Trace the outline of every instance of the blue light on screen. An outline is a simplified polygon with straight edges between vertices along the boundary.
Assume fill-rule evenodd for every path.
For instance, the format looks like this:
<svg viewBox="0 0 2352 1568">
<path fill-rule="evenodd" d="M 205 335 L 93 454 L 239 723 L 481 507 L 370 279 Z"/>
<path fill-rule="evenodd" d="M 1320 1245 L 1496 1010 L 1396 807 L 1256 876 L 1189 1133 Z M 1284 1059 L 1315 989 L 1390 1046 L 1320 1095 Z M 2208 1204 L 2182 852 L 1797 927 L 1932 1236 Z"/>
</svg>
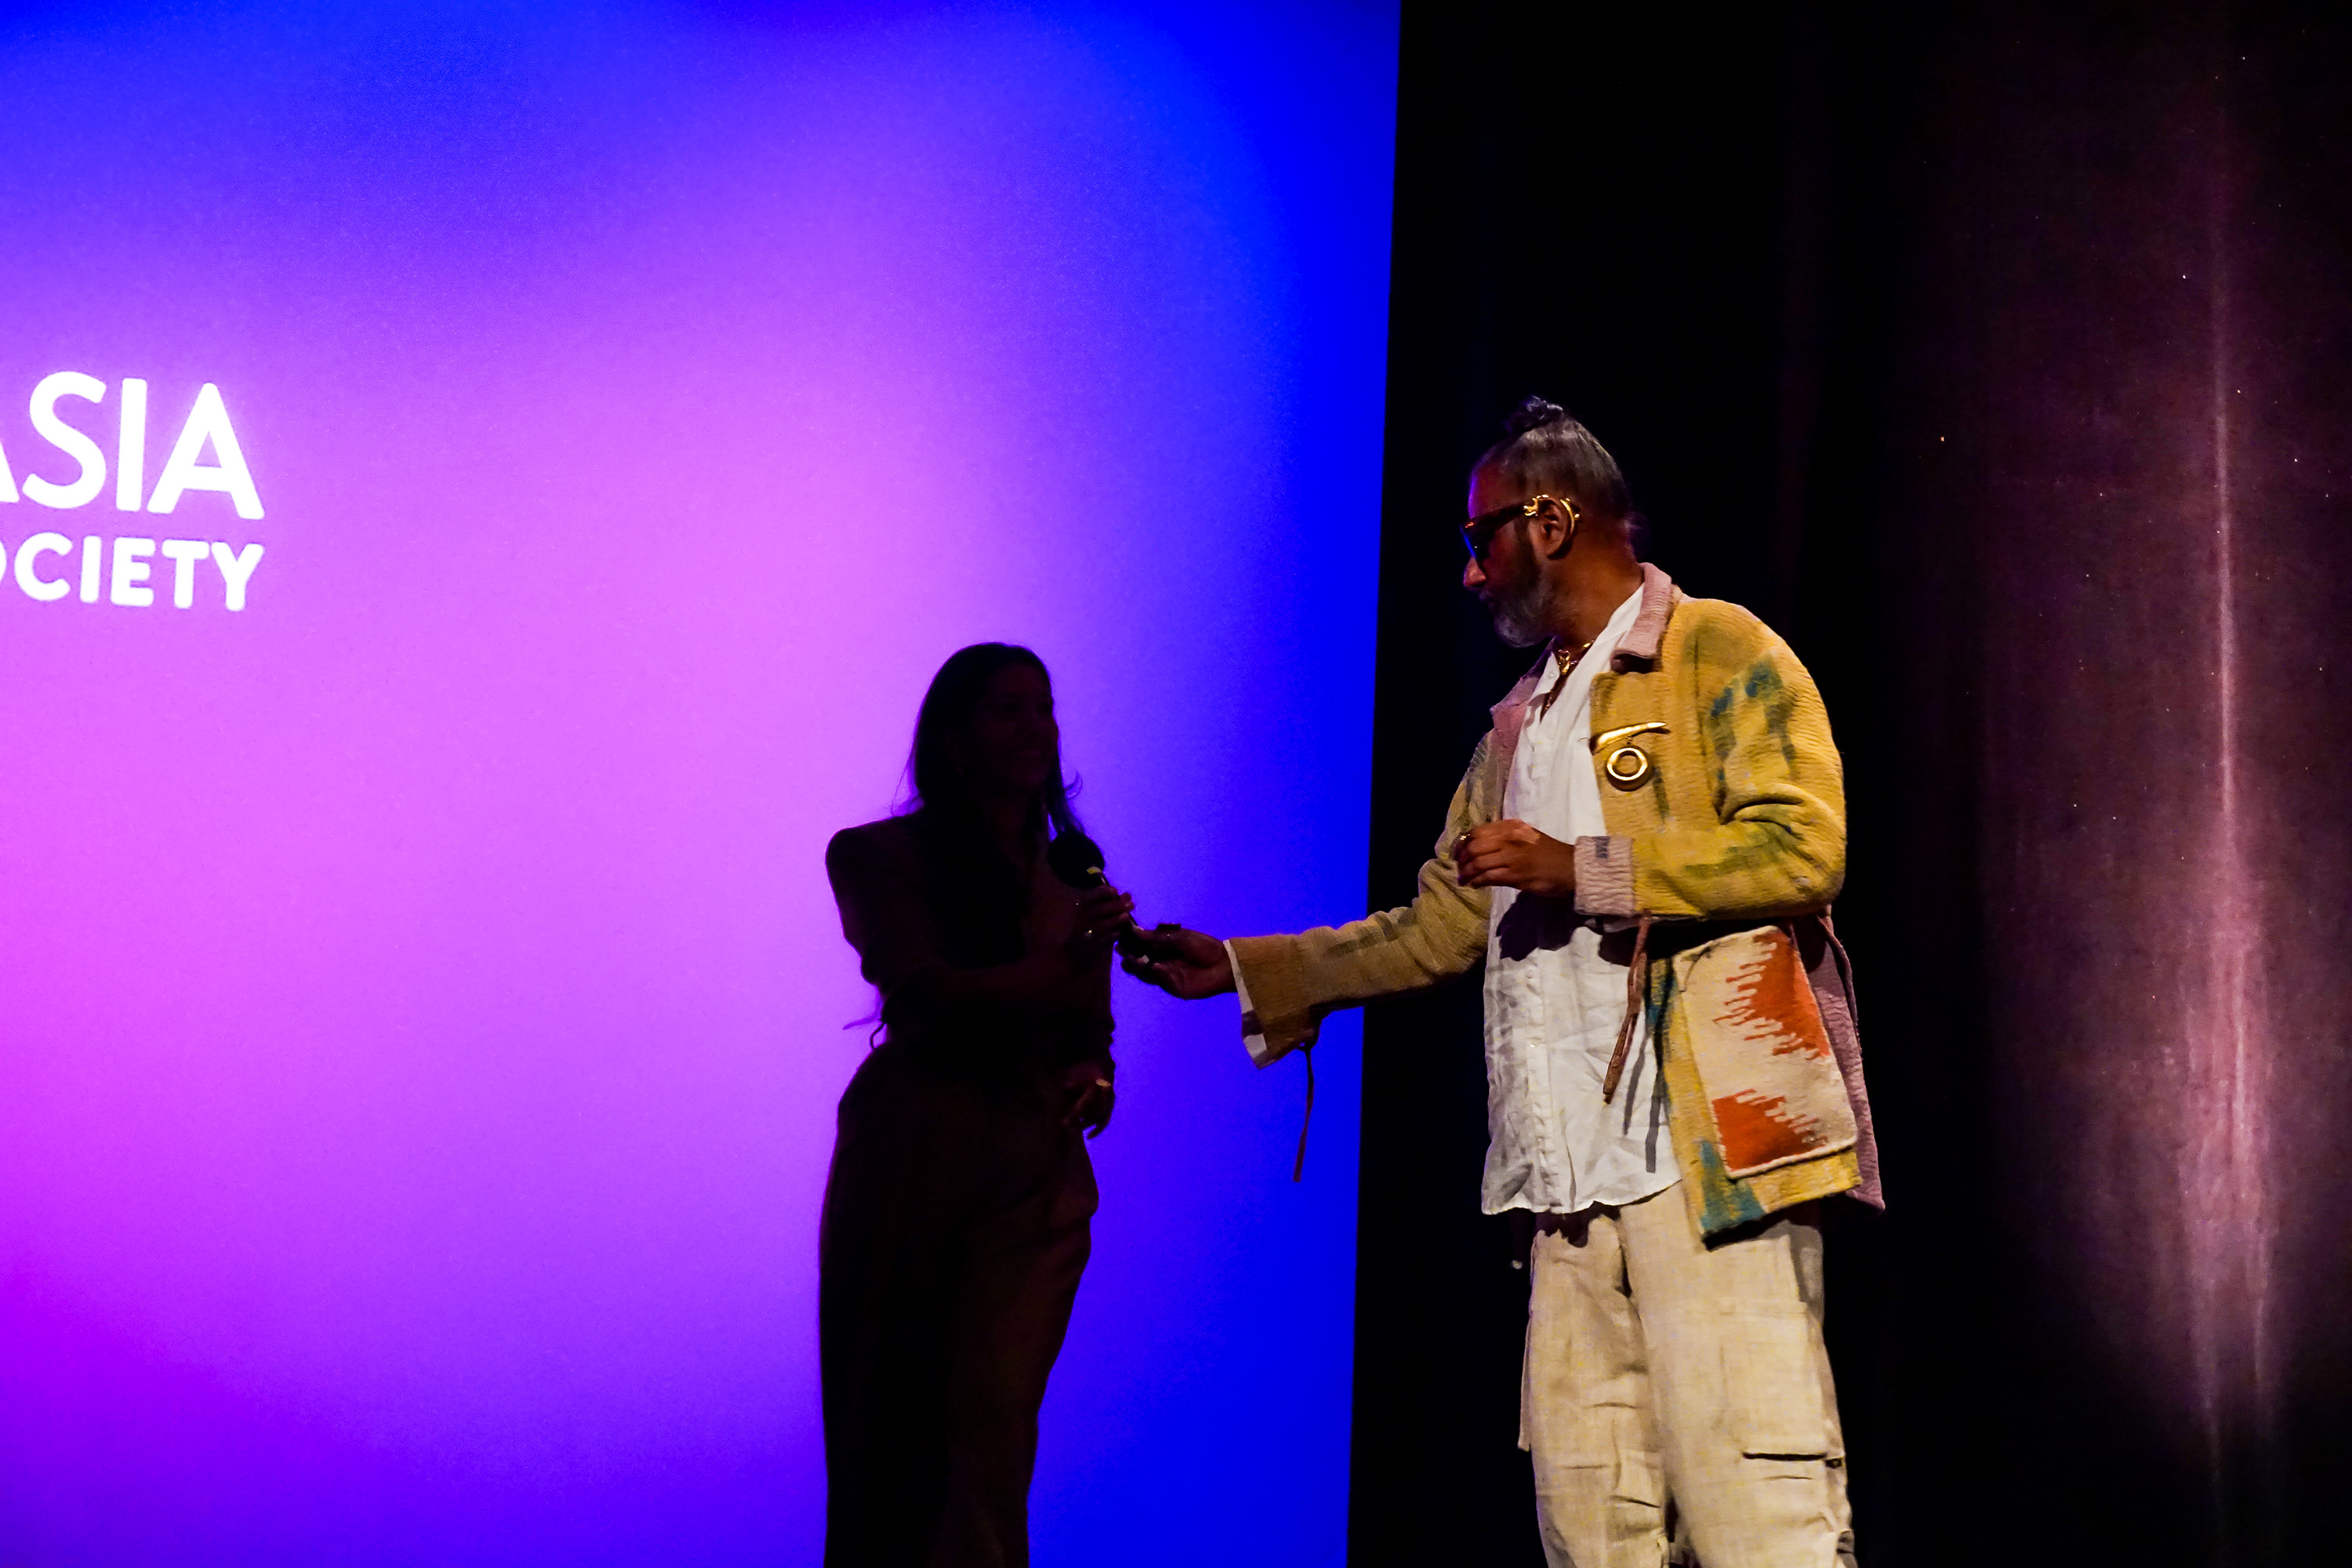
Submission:
<svg viewBox="0 0 2352 1568">
<path fill-rule="evenodd" d="M 0 858 L 0 1563 L 814 1563 L 824 1526 L 814 1344 L 814 1233 L 837 1094 L 865 1051 L 869 1008 L 821 870 L 827 837 L 890 809 L 922 686 L 949 651 L 983 637 L 1029 643 L 1054 670 L 1080 810 L 1143 913 L 1238 935 L 1346 919 L 1362 910 L 1397 16 L 1394 5 L 17 5 L 0 11 L 0 642 L 11 771 Z M 1306 1182 L 1288 1181 L 1303 1078 L 1248 1067 L 1229 999 L 1186 1007 L 1120 981 L 1118 1120 L 1094 1149 L 1104 1194 L 1093 1259 L 1047 1404 L 1033 1520 L 1039 1564 L 1328 1563 L 1343 1553 L 1350 1375 L 1357 1063 L 1352 1018 L 1328 1029 Z"/>
</svg>

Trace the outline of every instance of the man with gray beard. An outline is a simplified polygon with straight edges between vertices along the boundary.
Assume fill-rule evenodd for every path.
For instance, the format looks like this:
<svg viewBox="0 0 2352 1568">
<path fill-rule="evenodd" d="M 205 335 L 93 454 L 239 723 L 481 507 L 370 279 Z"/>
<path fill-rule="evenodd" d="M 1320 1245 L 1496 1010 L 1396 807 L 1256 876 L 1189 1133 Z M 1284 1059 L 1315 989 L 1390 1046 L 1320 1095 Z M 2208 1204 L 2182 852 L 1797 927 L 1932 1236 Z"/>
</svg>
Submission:
<svg viewBox="0 0 2352 1568">
<path fill-rule="evenodd" d="M 1606 448 L 1558 405 L 1528 399 L 1471 477 L 1464 579 L 1507 641 L 1546 652 L 1494 712 L 1411 905 L 1335 929 L 1229 941 L 1163 926 L 1127 967 L 1182 998 L 1238 992 L 1246 1048 L 1261 1066 L 1312 1041 L 1333 1008 L 1422 989 L 1484 963 L 1490 1129 L 1483 1206 L 1531 1216 L 1533 1279 L 1522 1388 L 1522 1443 L 1534 1458 L 1539 1533 L 1554 1568 L 1657 1568 L 1680 1535 L 1709 1568 L 1830 1568 L 1853 1553 L 1841 1429 L 1823 1340 L 1819 1199 L 1841 1193 L 1881 1202 L 1846 965 L 1828 918 L 1845 868 L 1841 765 L 1818 690 L 1788 646 L 1739 606 L 1686 597 L 1635 552 L 1628 488 Z"/>
</svg>

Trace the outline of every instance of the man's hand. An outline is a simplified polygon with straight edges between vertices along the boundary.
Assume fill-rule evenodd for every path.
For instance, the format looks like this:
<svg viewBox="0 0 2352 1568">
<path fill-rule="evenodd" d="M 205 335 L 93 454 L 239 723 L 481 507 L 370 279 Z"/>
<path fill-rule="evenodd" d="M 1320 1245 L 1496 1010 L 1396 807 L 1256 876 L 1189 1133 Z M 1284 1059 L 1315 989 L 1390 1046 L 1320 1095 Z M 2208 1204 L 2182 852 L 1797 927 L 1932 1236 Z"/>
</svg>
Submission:
<svg viewBox="0 0 2352 1568">
<path fill-rule="evenodd" d="M 1222 941 L 1171 923 L 1161 923 L 1125 944 L 1123 965 L 1130 974 L 1157 985 L 1180 999 L 1199 999 L 1233 991 L 1234 984 L 1229 958 Z"/>
<path fill-rule="evenodd" d="M 1571 899 L 1575 890 L 1574 847 L 1546 835 L 1521 821 L 1507 819 L 1475 826 L 1458 838 L 1454 850 L 1460 885 L 1475 888 L 1507 887 L 1549 898 Z"/>
</svg>

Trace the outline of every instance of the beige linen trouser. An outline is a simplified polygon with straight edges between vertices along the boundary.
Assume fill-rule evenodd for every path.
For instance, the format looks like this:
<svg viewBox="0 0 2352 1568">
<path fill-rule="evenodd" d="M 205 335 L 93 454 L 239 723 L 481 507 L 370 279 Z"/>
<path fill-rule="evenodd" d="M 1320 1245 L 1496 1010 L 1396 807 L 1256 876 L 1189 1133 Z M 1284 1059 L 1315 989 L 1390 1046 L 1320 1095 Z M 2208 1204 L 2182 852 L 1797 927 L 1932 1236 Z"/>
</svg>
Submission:
<svg viewBox="0 0 2352 1568">
<path fill-rule="evenodd" d="M 1633 1205 L 1547 1219 L 1531 1249 L 1532 1295 L 1523 1378 L 1521 1441 L 1533 1458 L 1539 1529 L 1550 1568 L 1658 1568 L 1669 1556 L 1667 1497 L 1680 1515 L 1679 1530 L 1704 1568 L 1832 1568 L 1853 1552 L 1842 1439 L 1823 1338 L 1821 1237 L 1809 1206 L 1710 1248 L 1702 1245 L 1678 1185 Z"/>
</svg>

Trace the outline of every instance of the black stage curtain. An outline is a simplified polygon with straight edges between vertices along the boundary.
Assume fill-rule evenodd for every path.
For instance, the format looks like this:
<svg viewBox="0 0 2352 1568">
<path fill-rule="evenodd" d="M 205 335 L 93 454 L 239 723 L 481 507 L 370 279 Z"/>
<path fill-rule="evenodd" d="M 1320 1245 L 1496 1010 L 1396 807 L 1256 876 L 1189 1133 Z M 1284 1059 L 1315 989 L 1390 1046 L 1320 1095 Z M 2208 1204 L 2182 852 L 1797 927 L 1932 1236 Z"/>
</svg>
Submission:
<svg viewBox="0 0 2352 1568">
<path fill-rule="evenodd" d="M 2347 948 L 2352 851 L 2340 775 L 2352 752 L 2352 36 L 2335 8 L 1994 3 L 1963 6 L 1404 7 L 1374 772 L 1371 904 L 1404 901 L 1490 704 L 1528 660 L 1498 644 L 1457 582 L 1466 465 L 1528 391 L 1565 402 L 1619 455 L 1651 527 L 1649 552 L 1690 592 L 1744 602 L 1785 634 L 1824 687 L 1848 768 L 1852 871 L 1838 919 L 1853 949 L 1891 1212 L 1833 1218 L 1830 1317 L 1865 1563 L 2273 1563 L 2332 1561 L 2352 1364 L 2342 1122 L 2352 1108 Z M 1367 1027 L 1350 1561 L 1424 1568 L 1540 1563 L 1515 1411 L 1526 1291 L 1504 1223 L 1476 1214 L 1486 1112 L 1475 984 L 1372 1009 Z"/>
</svg>

